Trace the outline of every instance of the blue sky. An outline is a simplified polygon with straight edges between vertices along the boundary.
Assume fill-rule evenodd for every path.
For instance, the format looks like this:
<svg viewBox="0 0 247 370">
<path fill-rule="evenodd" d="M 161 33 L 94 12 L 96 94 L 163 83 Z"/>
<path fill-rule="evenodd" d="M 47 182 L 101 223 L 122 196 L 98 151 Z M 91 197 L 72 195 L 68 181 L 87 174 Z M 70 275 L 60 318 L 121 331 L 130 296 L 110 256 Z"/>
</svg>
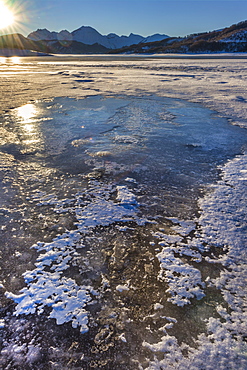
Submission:
<svg viewBox="0 0 247 370">
<path fill-rule="evenodd" d="M 25 35 L 39 28 L 46 28 L 52 31 L 58 31 L 65 29 L 72 31 L 84 25 L 89 25 L 96 29 L 103 34 L 114 33 L 127 35 L 132 32 L 145 36 L 157 33 L 167 34 L 171 36 L 182 36 L 194 33 L 223 28 L 243 20 L 247 19 L 247 0 L 196 0 L 192 1 L 182 0 L 173 0 L 169 1 L 163 0 L 5 0 L 12 4 L 12 6 L 21 10 L 18 17 L 21 24 L 17 30 Z"/>
</svg>

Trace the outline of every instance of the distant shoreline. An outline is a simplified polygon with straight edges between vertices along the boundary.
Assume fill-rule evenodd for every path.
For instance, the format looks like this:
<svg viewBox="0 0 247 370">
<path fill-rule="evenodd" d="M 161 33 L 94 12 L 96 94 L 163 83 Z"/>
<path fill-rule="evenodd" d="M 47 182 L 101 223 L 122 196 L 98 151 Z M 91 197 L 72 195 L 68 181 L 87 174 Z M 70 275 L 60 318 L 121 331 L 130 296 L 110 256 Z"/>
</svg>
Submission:
<svg viewBox="0 0 247 370">
<path fill-rule="evenodd" d="M 247 53 L 188 53 L 184 54 L 176 53 L 150 54 L 146 53 L 120 54 L 51 54 L 45 53 L 29 50 L 12 50 L 2 49 L 0 52 L 0 57 L 38 57 L 60 58 L 73 59 L 80 59 L 82 58 L 86 60 L 90 59 L 103 60 L 108 59 L 106 60 L 123 59 L 123 60 L 130 59 L 168 59 L 247 59 Z"/>
</svg>

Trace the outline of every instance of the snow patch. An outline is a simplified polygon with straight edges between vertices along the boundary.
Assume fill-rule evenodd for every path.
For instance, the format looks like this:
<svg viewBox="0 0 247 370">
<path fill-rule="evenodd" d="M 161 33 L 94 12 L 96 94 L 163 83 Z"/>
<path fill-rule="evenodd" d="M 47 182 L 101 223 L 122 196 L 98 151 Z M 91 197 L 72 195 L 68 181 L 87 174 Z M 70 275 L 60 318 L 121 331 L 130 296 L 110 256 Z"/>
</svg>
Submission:
<svg viewBox="0 0 247 370">
<path fill-rule="evenodd" d="M 76 246 L 83 247 L 81 240 L 82 234 L 86 234 L 93 228 L 100 226 L 107 226 L 118 221 L 124 222 L 133 220 L 140 224 L 145 223 L 145 220 L 139 219 L 136 214 L 138 204 L 134 195 L 126 186 L 103 185 L 95 180 L 90 182 L 90 187 L 83 193 L 77 194 L 74 200 L 66 200 L 65 203 L 74 203 L 70 210 L 74 213 L 77 220 L 77 230 L 73 231 L 69 231 L 57 237 L 51 243 L 43 243 L 39 242 L 32 247 L 37 249 L 40 253 L 35 264 L 36 268 L 31 271 L 26 271 L 23 275 L 27 286 L 20 291 L 18 295 L 8 292 L 5 293 L 6 297 L 14 300 L 17 304 L 15 311 L 15 315 L 25 314 L 25 315 L 37 313 L 42 314 L 46 306 L 51 307 L 49 318 L 55 318 L 58 325 L 62 324 L 66 322 L 71 322 L 73 327 L 79 327 L 82 333 L 88 332 L 88 313 L 85 306 L 92 300 L 91 296 L 96 294 L 92 287 L 78 285 L 73 279 L 63 276 L 63 272 L 70 268 L 71 261 L 78 255 Z M 60 207 L 64 205 L 64 201 L 60 201 L 52 194 L 37 191 L 31 198 L 33 202 L 36 201 L 38 206 L 49 205 L 54 207 L 54 212 L 60 213 Z M 126 285 L 120 285 L 115 288 L 121 292 L 129 289 Z M 110 199 L 116 191 L 116 201 Z"/>
</svg>

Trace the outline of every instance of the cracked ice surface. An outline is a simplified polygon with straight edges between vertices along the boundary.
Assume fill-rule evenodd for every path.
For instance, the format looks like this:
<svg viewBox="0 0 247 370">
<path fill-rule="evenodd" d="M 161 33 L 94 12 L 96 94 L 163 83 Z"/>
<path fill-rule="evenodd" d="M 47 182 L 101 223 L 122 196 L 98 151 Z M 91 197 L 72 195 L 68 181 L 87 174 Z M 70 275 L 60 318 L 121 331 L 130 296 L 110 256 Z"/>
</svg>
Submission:
<svg viewBox="0 0 247 370">
<path fill-rule="evenodd" d="M 17 306 L 9 316 L 1 315 L 0 326 L 3 343 L 1 364 L 9 369 L 13 366 L 39 366 L 47 364 L 42 356 L 44 349 L 40 329 L 23 329 L 33 324 L 32 317 L 51 318 L 61 327 L 60 335 L 68 324 L 71 333 L 61 346 L 47 344 L 47 357 L 54 368 L 100 367 L 139 369 L 209 369 L 246 368 L 246 346 L 244 341 L 246 317 L 246 130 L 237 126 L 246 127 L 246 61 L 238 59 L 170 60 L 150 57 L 136 60 L 126 57 L 116 60 L 96 57 L 92 60 L 75 58 L 65 61 L 54 59 L 24 62 L 19 75 L 1 65 L 1 80 L 4 91 L 1 107 L 4 113 L 1 123 L 4 135 L 1 139 L 1 231 L 3 235 L 1 255 L 4 264 L 0 287 Z M 10 101 L 9 80 L 16 82 Z M 39 101 L 30 103 L 30 90 Z M 85 334 L 94 346 L 85 346 Z M 72 344 L 70 337 L 76 335 L 76 327 L 80 333 Z M 33 335 L 31 343 L 27 341 L 28 336 Z M 58 353 L 58 347 L 66 349 Z M 112 349 L 118 356 L 112 356 Z"/>
</svg>

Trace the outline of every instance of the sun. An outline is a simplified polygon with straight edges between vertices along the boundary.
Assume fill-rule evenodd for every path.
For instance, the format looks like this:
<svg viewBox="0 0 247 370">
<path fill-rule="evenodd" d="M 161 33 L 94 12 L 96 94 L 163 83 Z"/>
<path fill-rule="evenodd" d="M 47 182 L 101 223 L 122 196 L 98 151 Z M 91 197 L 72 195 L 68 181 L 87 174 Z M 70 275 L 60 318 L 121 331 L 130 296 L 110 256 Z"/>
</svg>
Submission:
<svg viewBox="0 0 247 370">
<path fill-rule="evenodd" d="M 0 0 L 0 29 L 2 29 L 6 28 L 10 26 L 14 23 L 15 19 L 14 15 L 10 9 L 7 6 L 4 2 L 3 0 Z"/>
</svg>

